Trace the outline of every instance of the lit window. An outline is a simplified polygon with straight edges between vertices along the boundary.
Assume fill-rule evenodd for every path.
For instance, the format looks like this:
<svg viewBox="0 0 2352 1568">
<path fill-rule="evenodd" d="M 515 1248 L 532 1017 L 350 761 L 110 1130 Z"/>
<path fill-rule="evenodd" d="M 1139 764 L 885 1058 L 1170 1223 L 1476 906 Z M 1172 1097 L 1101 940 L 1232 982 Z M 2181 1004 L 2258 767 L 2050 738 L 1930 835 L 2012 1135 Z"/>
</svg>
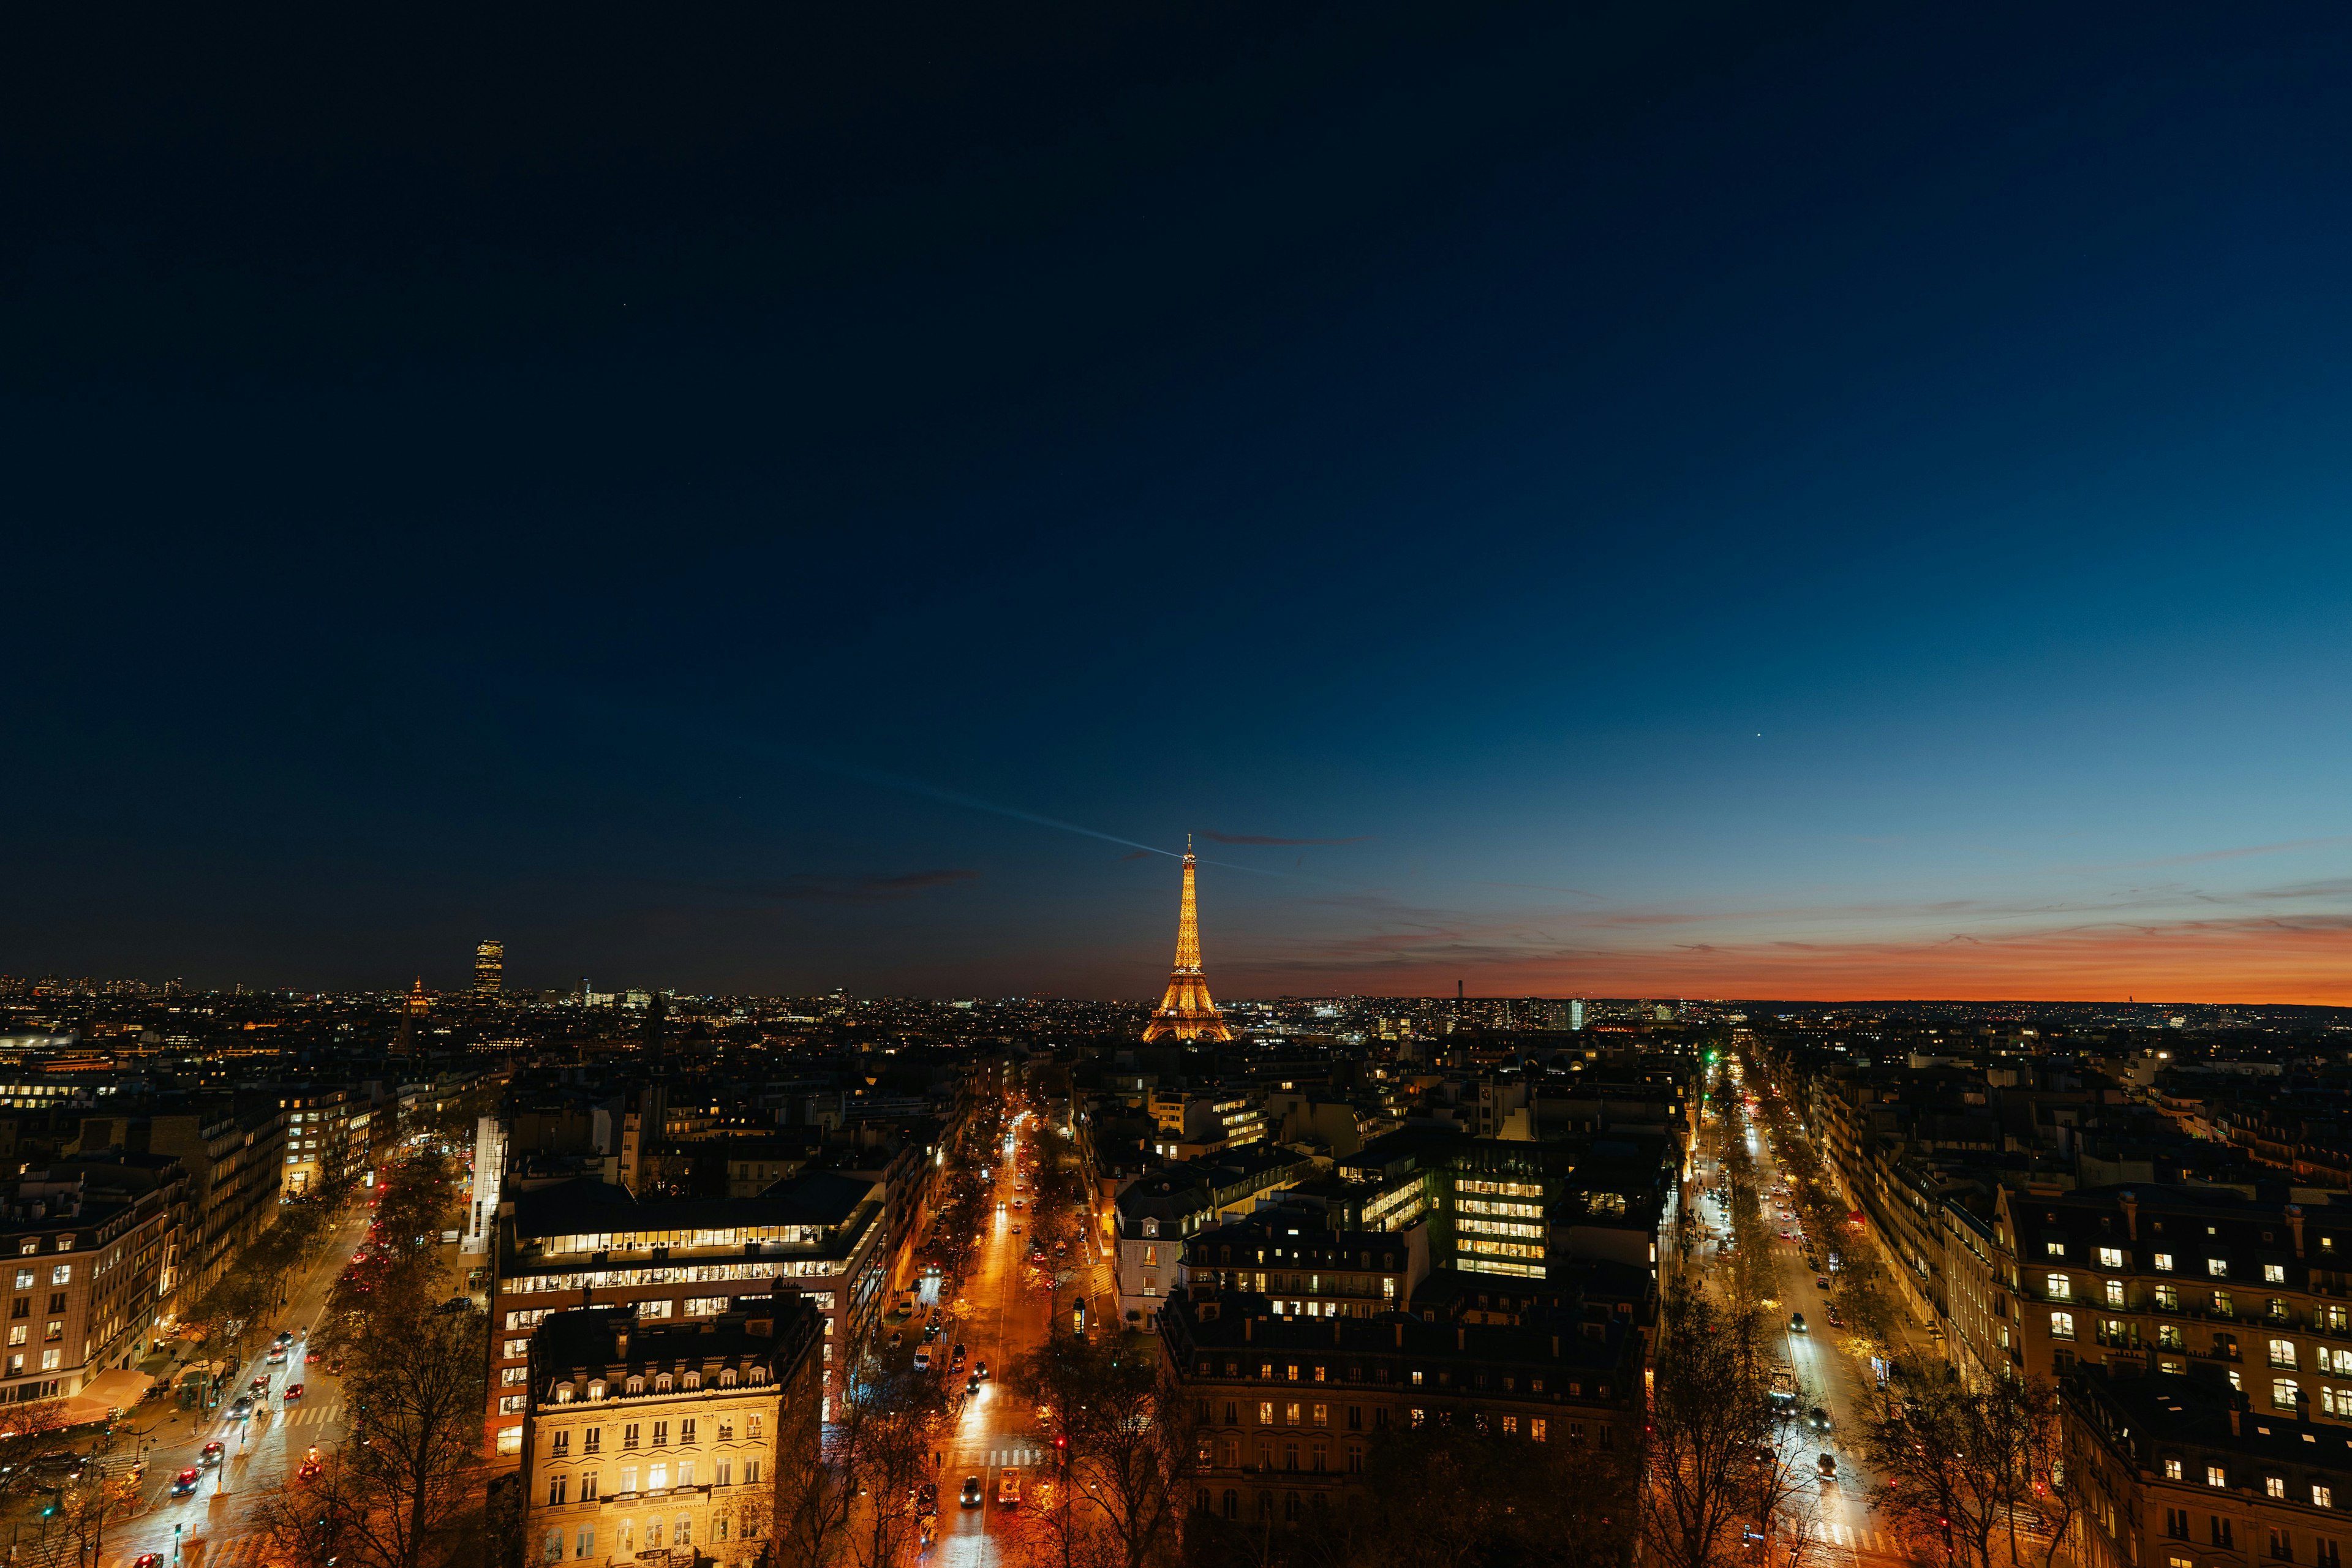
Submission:
<svg viewBox="0 0 2352 1568">
<path fill-rule="evenodd" d="M 2174 1268 L 2174 1258 L 2171 1253 L 2160 1252 L 2153 1255 L 2154 1267 L 2158 1271 L 2170 1272 Z"/>
</svg>

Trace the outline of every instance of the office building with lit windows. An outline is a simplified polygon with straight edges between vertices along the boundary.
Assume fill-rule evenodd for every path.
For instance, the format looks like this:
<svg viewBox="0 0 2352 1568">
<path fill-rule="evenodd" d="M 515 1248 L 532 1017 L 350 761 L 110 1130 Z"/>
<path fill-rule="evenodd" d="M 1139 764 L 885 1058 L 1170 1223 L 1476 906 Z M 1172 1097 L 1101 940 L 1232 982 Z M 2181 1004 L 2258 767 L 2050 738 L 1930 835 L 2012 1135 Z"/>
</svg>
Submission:
<svg viewBox="0 0 2352 1568">
<path fill-rule="evenodd" d="M 502 988 L 503 945 L 501 941 L 492 939 L 480 942 L 477 947 L 474 969 L 474 991 L 486 995 L 497 994 Z"/>
</svg>

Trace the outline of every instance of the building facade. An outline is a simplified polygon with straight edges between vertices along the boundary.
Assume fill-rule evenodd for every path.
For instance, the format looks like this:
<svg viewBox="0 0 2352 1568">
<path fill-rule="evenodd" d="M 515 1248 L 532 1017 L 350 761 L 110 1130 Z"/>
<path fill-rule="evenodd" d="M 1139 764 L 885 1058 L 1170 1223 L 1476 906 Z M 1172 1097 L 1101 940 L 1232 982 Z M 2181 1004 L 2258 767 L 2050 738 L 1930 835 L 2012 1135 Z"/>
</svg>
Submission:
<svg viewBox="0 0 2352 1568">
<path fill-rule="evenodd" d="M 1612 1451 L 1638 1437 L 1639 1338 L 1613 1319 L 1585 1322 L 1580 1309 L 1563 1310 L 1537 1323 L 1507 1325 L 1432 1322 L 1401 1313 L 1320 1319 L 1278 1313 L 1265 1295 L 1202 1286 L 1159 1312 L 1159 1341 L 1163 1373 L 1186 1404 L 1198 1449 L 1192 1511 L 1229 1521 L 1295 1525 L 1319 1517 L 1344 1489 L 1360 1486 L 1369 1446 L 1384 1435 L 1432 1424 L 1473 1423 L 1505 1438 Z"/>
<path fill-rule="evenodd" d="M 492 1470 L 512 1469 L 521 1460 L 533 1338 L 539 1325 L 554 1314 L 580 1306 L 626 1306 L 646 1327 L 719 1319 L 737 1310 L 740 1298 L 766 1296 L 779 1280 L 796 1288 L 818 1313 L 822 1419 L 884 1307 L 883 1193 L 877 1182 L 819 1170 L 762 1197 L 637 1203 L 622 1188 L 585 1178 L 514 1195 L 501 1202 L 494 1248 L 488 1428 Z"/>
<path fill-rule="evenodd" d="M 1990 1340 L 1972 1352 L 1988 1364 L 2061 1378 L 2082 1365 L 2177 1376 L 2209 1371 L 2261 1412 L 2352 1427 L 2352 1214 L 2337 1207 L 2255 1203 L 2229 1189 L 2151 1185 L 2066 1192 L 2001 1189 L 1993 1219 L 1994 1263 L 2001 1275 L 1980 1329 Z"/>
<path fill-rule="evenodd" d="M 2243 1568 L 2250 1563 L 2339 1568 L 2352 1536 L 2352 1456 L 2339 1426 L 2266 1412 L 2209 1367 L 2195 1375 L 2163 1373 L 2114 1376 L 2098 1368 L 2077 1372 L 2064 1391 L 2071 1461 L 2085 1483 L 2074 1527 L 2076 1561 L 2089 1568 Z"/>
<path fill-rule="evenodd" d="M 523 1438 L 526 1536 L 532 1563 L 604 1565 L 660 1560 L 751 1568 L 766 1558 L 787 1484 L 808 1472 L 820 1449 L 821 1325 L 814 1305 L 794 1292 L 781 1292 L 709 1322 L 643 1328 L 627 1307 L 581 1308 L 555 1313 L 532 1339 Z"/>
</svg>

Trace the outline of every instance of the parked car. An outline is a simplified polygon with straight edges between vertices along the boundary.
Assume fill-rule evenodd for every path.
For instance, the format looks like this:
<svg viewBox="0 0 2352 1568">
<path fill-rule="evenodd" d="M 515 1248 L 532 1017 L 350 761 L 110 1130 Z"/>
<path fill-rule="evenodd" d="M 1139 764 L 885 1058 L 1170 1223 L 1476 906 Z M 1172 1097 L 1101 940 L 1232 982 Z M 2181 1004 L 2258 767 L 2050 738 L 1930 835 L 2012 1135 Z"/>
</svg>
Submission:
<svg viewBox="0 0 2352 1568">
<path fill-rule="evenodd" d="M 915 1371 L 927 1372 L 931 1368 L 931 1353 L 928 1346 L 918 1350 L 915 1355 L 913 1364 Z"/>
<path fill-rule="evenodd" d="M 1818 1289 L 1823 1291 L 1829 1291 L 1832 1288 L 1832 1284 L 1829 1279 L 1825 1275 L 1818 1278 L 1816 1283 Z"/>
</svg>

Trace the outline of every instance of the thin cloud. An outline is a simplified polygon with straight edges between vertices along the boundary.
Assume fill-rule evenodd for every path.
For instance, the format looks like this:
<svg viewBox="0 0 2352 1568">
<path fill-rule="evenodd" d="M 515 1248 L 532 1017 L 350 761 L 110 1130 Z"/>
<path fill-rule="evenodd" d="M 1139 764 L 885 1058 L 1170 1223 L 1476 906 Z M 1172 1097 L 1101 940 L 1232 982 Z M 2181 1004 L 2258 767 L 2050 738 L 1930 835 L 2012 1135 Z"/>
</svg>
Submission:
<svg viewBox="0 0 2352 1568">
<path fill-rule="evenodd" d="M 1346 837 L 1291 837 L 1252 835 L 1235 835 L 1203 829 L 1199 831 L 1200 837 L 1220 843 L 1231 845 L 1287 847 L 1310 846 L 1336 846 L 1366 841 L 1371 836 L 1356 836 Z"/>
<path fill-rule="evenodd" d="M 2072 865 L 2052 868 L 2061 872 L 2091 872 L 2158 868 L 2205 863 L 2352 843 L 2352 836 L 2328 836 L 2289 841 L 2225 848 L 2127 862 L 2095 865 Z"/>
</svg>

